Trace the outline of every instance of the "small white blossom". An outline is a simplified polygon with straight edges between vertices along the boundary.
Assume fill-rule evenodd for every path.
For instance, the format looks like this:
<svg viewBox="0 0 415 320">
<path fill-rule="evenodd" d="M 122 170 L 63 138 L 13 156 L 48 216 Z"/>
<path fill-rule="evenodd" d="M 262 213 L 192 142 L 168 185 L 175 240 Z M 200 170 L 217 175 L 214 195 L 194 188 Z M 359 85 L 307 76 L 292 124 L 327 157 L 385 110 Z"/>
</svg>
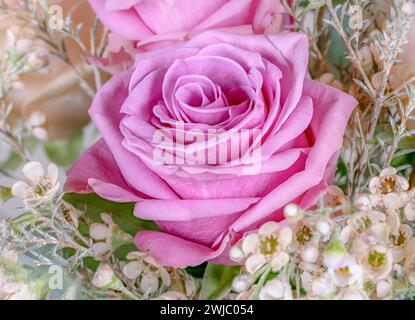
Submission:
<svg viewBox="0 0 415 320">
<path fill-rule="evenodd" d="M 27 207 L 36 207 L 52 199 L 58 191 L 59 187 L 58 177 L 59 173 L 58 167 L 51 162 L 48 166 L 46 174 L 40 162 L 33 161 L 24 165 L 23 172 L 27 179 L 27 182 L 21 181 L 14 183 L 12 187 L 12 194 L 16 197 L 22 199 L 24 203 Z"/>
<path fill-rule="evenodd" d="M 145 252 L 133 251 L 135 252 L 130 252 L 127 256 L 128 262 L 123 266 L 122 271 L 125 276 L 132 281 L 138 283 L 143 292 L 145 292 L 147 295 L 155 293 L 159 288 L 160 284 L 164 287 L 168 287 L 171 283 L 171 279 L 169 274 L 167 270 L 156 261 L 149 253 Z"/>
<path fill-rule="evenodd" d="M 234 248 L 230 250 L 230 259 L 234 258 L 238 262 L 244 261 L 245 268 L 250 273 L 254 273 L 267 263 L 270 263 L 274 272 L 277 272 L 287 264 L 289 260 L 289 256 L 285 251 L 292 241 L 292 230 L 288 227 L 280 228 L 277 222 L 267 222 L 259 228 L 260 229 L 256 232 L 247 233 Z"/>
</svg>

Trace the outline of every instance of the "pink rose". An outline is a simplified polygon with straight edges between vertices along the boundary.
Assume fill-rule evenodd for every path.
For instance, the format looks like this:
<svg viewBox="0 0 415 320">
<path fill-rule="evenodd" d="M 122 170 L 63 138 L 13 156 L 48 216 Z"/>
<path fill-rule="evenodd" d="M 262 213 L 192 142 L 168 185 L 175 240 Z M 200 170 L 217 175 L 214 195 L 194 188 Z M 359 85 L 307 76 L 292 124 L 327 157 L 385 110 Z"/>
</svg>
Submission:
<svg viewBox="0 0 415 320">
<path fill-rule="evenodd" d="M 164 232 L 144 231 L 137 234 L 136 243 L 141 250 L 149 250 L 161 264 L 175 267 L 194 266 L 208 260 L 228 264 L 227 252 L 230 243 L 247 231 L 269 220 L 281 220 L 284 205 L 294 202 L 305 208 L 315 204 L 320 194 L 332 180 L 345 128 L 356 103 L 354 98 L 336 89 L 309 78 L 307 74 L 308 54 L 308 43 L 305 35 L 294 33 L 268 36 L 262 35 L 240 35 L 216 31 L 208 31 L 176 46 L 141 54 L 134 69 L 115 75 L 98 93 L 90 110 L 91 117 L 104 137 L 89 149 L 68 172 L 67 191 L 84 193 L 95 192 L 104 198 L 120 202 L 136 202 L 134 214 L 138 217 L 155 221 Z M 247 140 L 244 132 L 251 134 Z"/>
<path fill-rule="evenodd" d="M 247 33 L 277 33 L 281 31 L 283 24 L 289 21 L 289 17 L 285 13 L 284 9 L 278 0 L 206 0 L 202 1 L 182 0 L 89 0 L 91 5 L 105 25 L 112 31 L 130 40 L 145 40 L 140 42 L 140 46 L 153 42 L 177 40 L 188 37 L 190 32 L 199 32 L 204 30 L 222 28 L 232 28 Z"/>
</svg>

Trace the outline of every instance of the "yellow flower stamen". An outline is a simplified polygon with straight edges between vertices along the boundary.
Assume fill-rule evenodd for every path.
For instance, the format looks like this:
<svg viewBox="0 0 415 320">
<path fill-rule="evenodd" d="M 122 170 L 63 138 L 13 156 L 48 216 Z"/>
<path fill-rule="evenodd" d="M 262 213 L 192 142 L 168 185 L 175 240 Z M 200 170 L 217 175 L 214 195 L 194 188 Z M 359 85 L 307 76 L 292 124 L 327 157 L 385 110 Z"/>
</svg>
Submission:
<svg viewBox="0 0 415 320">
<path fill-rule="evenodd" d="M 260 253 L 264 255 L 271 255 L 276 253 L 278 249 L 279 244 L 278 237 L 275 235 L 269 235 L 260 241 L 259 247 L 260 249 Z"/>
<path fill-rule="evenodd" d="M 368 264 L 374 267 L 379 267 L 383 265 L 385 263 L 386 257 L 385 253 L 382 253 L 378 251 L 374 250 L 370 252 L 368 256 Z"/>
</svg>

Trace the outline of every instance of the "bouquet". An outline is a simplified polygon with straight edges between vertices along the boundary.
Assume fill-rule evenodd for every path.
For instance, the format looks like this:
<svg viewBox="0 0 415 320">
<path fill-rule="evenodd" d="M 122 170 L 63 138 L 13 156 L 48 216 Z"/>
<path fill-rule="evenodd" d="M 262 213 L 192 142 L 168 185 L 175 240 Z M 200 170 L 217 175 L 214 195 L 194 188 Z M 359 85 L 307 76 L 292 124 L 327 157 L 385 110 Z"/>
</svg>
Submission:
<svg viewBox="0 0 415 320">
<path fill-rule="evenodd" d="M 158 0 L 0 0 L 0 133 L 1 139 L 0 178 L 0 299 L 208 300 L 360 300 L 413 299 L 415 295 L 415 196 L 413 167 L 415 159 L 415 62 L 411 53 L 415 43 L 415 2 L 411 0 L 223 0 L 201 1 Z"/>
</svg>

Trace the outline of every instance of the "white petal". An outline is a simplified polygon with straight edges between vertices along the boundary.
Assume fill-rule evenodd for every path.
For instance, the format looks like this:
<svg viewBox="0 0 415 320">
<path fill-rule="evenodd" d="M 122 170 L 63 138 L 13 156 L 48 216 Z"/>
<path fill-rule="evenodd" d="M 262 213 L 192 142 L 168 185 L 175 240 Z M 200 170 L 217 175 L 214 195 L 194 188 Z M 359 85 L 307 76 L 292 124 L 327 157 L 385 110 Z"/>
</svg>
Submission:
<svg viewBox="0 0 415 320">
<path fill-rule="evenodd" d="M 404 214 L 407 220 L 410 221 L 414 221 L 415 219 L 415 204 L 412 202 L 411 202 L 407 204 L 404 209 Z"/>
<path fill-rule="evenodd" d="M 35 111 L 31 113 L 27 121 L 27 124 L 32 127 L 36 127 L 41 126 L 45 123 L 46 119 L 45 113 L 37 111 Z"/>
<path fill-rule="evenodd" d="M 18 198 L 23 199 L 27 197 L 31 192 L 32 190 L 30 186 L 26 183 L 21 181 L 17 181 L 19 182 L 14 183 L 11 191 L 13 195 L 14 196 Z"/>
<path fill-rule="evenodd" d="M 392 289 L 392 284 L 390 281 L 386 280 L 381 280 L 376 286 L 376 293 L 379 298 L 384 298 L 388 296 L 391 293 Z"/>
<path fill-rule="evenodd" d="M 368 234 L 369 238 L 372 234 L 375 238 L 375 241 L 373 242 L 382 242 L 380 243 L 386 242 L 389 238 L 391 231 L 391 229 L 389 225 L 385 223 L 378 223 L 371 227 L 370 228 Z M 399 230 L 399 225 L 398 228 Z"/>
<path fill-rule="evenodd" d="M 346 289 L 342 292 L 340 294 L 337 298 L 337 299 L 342 300 L 369 300 L 368 296 L 366 294 L 363 290 L 354 289 L 350 288 L 351 289 Z"/>
<path fill-rule="evenodd" d="M 413 286 L 415 286 L 415 272 L 413 272 L 408 275 L 408 279 L 409 283 Z"/>
<path fill-rule="evenodd" d="M 232 283 L 232 288 L 236 293 L 240 293 L 246 291 L 252 286 L 253 282 L 252 276 L 248 274 L 242 274 L 236 277 L 235 277 Z"/>
<path fill-rule="evenodd" d="M 150 273 L 146 273 L 142 278 L 140 284 L 141 289 L 146 293 L 149 294 L 156 292 L 158 288 L 158 282 L 159 282 L 157 277 Z"/>
<path fill-rule="evenodd" d="M 282 228 L 279 235 L 279 239 L 281 244 L 284 249 L 288 247 L 291 243 L 293 238 L 293 233 L 290 227 L 285 227 L 283 228 Z"/>
<path fill-rule="evenodd" d="M 92 284 L 97 287 L 100 288 L 110 285 L 113 280 L 115 274 L 110 264 L 106 263 L 101 263 L 95 273 L 91 281 Z"/>
<path fill-rule="evenodd" d="M 396 209 L 401 207 L 401 200 L 400 196 L 396 193 L 387 193 L 389 194 L 385 195 L 383 200 L 388 209 L 391 210 Z"/>
<path fill-rule="evenodd" d="M 412 229 L 412 227 L 410 225 L 406 224 L 402 224 L 400 227 L 400 231 L 402 231 L 402 232 L 406 238 L 407 239 L 411 238 L 413 234 Z"/>
<path fill-rule="evenodd" d="M 408 180 L 401 176 L 398 176 L 398 182 L 402 190 L 406 190 L 405 191 L 409 189 L 409 184 Z"/>
<path fill-rule="evenodd" d="M 189 278 L 185 280 L 185 291 L 187 296 L 191 296 L 195 293 L 197 289 L 196 282 L 193 277 L 189 277 Z"/>
<path fill-rule="evenodd" d="M 288 219 L 297 219 L 301 218 L 301 211 L 299 207 L 297 205 L 293 204 L 288 204 L 284 209 L 284 216 Z"/>
<path fill-rule="evenodd" d="M 259 241 L 259 237 L 257 233 L 251 233 L 246 235 L 245 235 L 242 241 L 242 249 L 245 254 L 248 254 L 253 252 L 257 248 Z"/>
<path fill-rule="evenodd" d="M 380 177 L 391 176 L 397 175 L 396 174 L 397 172 L 395 168 L 389 167 L 390 168 L 386 168 L 381 171 L 380 176 Z"/>
<path fill-rule="evenodd" d="M 252 274 L 259 270 L 266 262 L 266 260 L 264 256 L 260 254 L 256 254 L 249 257 L 248 258 L 245 263 L 245 266 L 248 272 Z"/>
<path fill-rule="evenodd" d="M 108 244 L 104 242 L 97 242 L 92 245 L 90 249 L 94 257 L 101 257 L 103 256 L 111 250 L 111 246 Z"/>
<path fill-rule="evenodd" d="M 32 183 L 36 184 L 40 182 L 44 175 L 44 171 L 43 167 L 40 163 L 36 161 L 32 161 L 24 165 L 22 170 L 24 174 Z"/>
<path fill-rule="evenodd" d="M 360 196 L 354 201 L 356 208 L 357 208 L 361 210 L 367 210 L 371 208 L 371 202 L 369 198 L 370 197 L 364 196 Z"/>
<path fill-rule="evenodd" d="M 379 179 L 378 177 L 375 177 L 371 179 L 369 183 L 369 189 L 371 194 L 375 194 L 378 193 Z"/>
<path fill-rule="evenodd" d="M 47 130 L 42 127 L 36 127 L 31 130 L 31 135 L 35 138 L 41 141 L 46 141 L 48 138 L 48 134 Z"/>
<path fill-rule="evenodd" d="M 143 260 L 150 265 L 155 267 L 158 268 L 160 267 L 160 265 L 153 256 L 149 255 L 145 256 Z"/>
<path fill-rule="evenodd" d="M 162 281 L 164 286 L 170 286 L 171 282 L 171 279 L 169 274 L 165 268 L 164 267 L 160 267 L 159 269 L 160 277 Z"/>
<path fill-rule="evenodd" d="M 73 208 L 69 208 L 69 214 L 71 221 L 72 219 L 72 223 L 77 229 L 79 226 L 79 221 L 77 212 Z"/>
<path fill-rule="evenodd" d="M 156 300 L 188 300 L 185 294 L 175 291 L 170 291 L 162 294 L 155 298 L 153 299 Z"/>
<path fill-rule="evenodd" d="M 330 223 L 325 219 L 321 219 L 317 222 L 316 227 L 317 231 L 323 236 L 325 237 L 329 237 L 331 234 L 332 227 Z"/>
<path fill-rule="evenodd" d="M 389 226 L 391 230 L 389 230 L 393 233 L 395 233 L 399 230 L 401 222 L 400 221 L 400 217 L 398 213 L 394 210 L 395 211 L 390 212 L 387 218 L 387 223 Z"/>
<path fill-rule="evenodd" d="M 258 231 L 258 234 L 261 236 L 265 236 L 269 235 L 274 234 L 278 231 L 279 227 L 278 223 L 273 221 L 269 221 L 261 226 Z"/>
<path fill-rule="evenodd" d="M 301 275 L 301 281 L 302 285 L 307 292 L 311 290 L 311 288 L 312 282 L 314 278 L 312 274 L 311 273 L 307 271 L 303 271 L 303 273 Z"/>
<path fill-rule="evenodd" d="M 334 289 L 333 283 L 331 278 L 328 274 L 324 274 L 320 277 L 315 279 L 312 283 L 312 287 L 311 289 L 314 294 L 318 296 L 325 296 L 331 294 Z"/>
<path fill-rule="evenodd" d="M 139 260 L 143 258 L 146 254 L 144 252 L 136 251 L 132 251 L 127 254 L 127 259 L 132 260 L 136 259 Z"/>
<path fill-rule="evenodd" d="M 326 194 L 330 194 L 332 196 L 337 196 L 339 197 L 344 196 L 344 191 L 343 193 L 342 189 L 335 185 L 330 185 L 327 189 Z"/>
<path fill-rule="evenodd" d="M 290 258 L 288 254 L 285 252 L 281 252 L 274 257 L 273 258 L 271 262 L 273 272 L 277 272 L 283 268 L 288 263 Z"/>
<path fill-rule="evenodd" d="M 106 213 L 101 213 L 100 218 L 101 216 L 102 221 L 103 221 L 107 224 L 111 226 L 111 225 L 115 225 L 114 224 L 113 220 L 110 214 Z"/>
<path fill-rule="evenodd" d="M 124 275 L 128 278 L 132 280 L 136 279 L 141 273 L 142 271 L 142 265 L 137 261 L 133 261 L 128 263 L 122 269 Z"/>
<path fill-rule="evenodd" d="M 341 231 L 339 236 L 339 240 L 344 244 L 347 243 L 351 236 L 353 232 L 353 227 L 350 225 L 346 225 Z"/>
<path fill-rule="evenodd" d="M 244 254 L 242 250 L 237 246 L 234 246 L 230 249 L 229 254 L 230 259 L 236 262 L 239 262 L 243 260 L 244 258 Z"/>
<path fill-rule="evenodd" d="M 381 212 L 377 211 L 371 211 L 368 215 L 368 216 L 372 222 L 383 221 L 381 222 L 386 221 L 387 218 L 385 214 Z"/>
<path fill-rule="evenodd" d="M 59 170 L 56 164 L 52 163 L 49 163 L 47 172 L 48 172 L 47 176 L 51 182 L 53 184 L 54 184 L 58 181 L 59 175 Z"/>
<path fill-rule="evenodd" d="M 93 239 L 98 240 L 103 240 L 107 238 L 111 235 L 111 231 L 109 228 L 102 224 L 98 223 L 94 223 L 90 225 L 90 235 Z"/>
<path fill-rule="evenodd" d="M 269 298 L 277 299 L 281 299 L 284 297 L 285 289 L 286 289 L 283 283 L 277 279 L 275 279 L 270 281 L 265 285 L 261 291 L 264 290 L 264 291 Z"/>
<path fill-rule="evenodd" d="M 316 262 L 319 256 L 319 250 L 317 246 L 315 245 L 305 245 L 301 250 L 301 257 L 304 261 L 312 263 Z"/>
</svg>

